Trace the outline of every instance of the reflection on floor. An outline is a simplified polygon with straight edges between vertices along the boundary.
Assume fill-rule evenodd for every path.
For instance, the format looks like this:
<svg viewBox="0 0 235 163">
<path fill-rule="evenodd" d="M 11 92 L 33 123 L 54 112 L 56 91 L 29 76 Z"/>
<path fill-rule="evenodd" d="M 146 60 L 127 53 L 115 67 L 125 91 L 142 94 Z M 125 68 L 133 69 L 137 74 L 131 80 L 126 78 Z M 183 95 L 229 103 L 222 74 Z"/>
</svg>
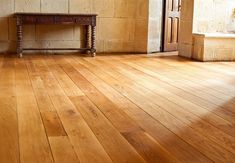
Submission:
<svg viewBox="0 0 235 163">
<path fill-rule="evenodd" d="M 10 163 L 19 162 L 57 163 L 66 162 L 70 163 L 79 162 L 136 162 L 218 162 L 234 162 L 235 156 L 235 63 L 204 63 L 191 61 L 175 56 L 160 57 L 153 55 L 149 56 L 143 55 L 130 55 L 98 56 L 94 58 L 71 55 L 36 55 L 26 55 L 21 59 L 11 56 L 0 56 L 0 129 L 0 158 L 2 162 Z"/>
</svg>

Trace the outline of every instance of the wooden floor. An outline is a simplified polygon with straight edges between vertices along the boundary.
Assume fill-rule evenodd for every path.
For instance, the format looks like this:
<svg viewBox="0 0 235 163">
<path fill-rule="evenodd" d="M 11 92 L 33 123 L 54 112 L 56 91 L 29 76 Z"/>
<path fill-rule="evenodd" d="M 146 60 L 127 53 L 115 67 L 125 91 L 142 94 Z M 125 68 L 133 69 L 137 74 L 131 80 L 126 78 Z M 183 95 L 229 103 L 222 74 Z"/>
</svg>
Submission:
<svg viewBox="0 0 235 163">
<path fill-rule="evenodd" d="M 84 162 L 88 163 L 125 162 L 137 163 L 142 162 L 170 162 L 174 163 L 179 162 L 235 162 L 235 62 L 204 63 L 187 60 L 176 56 L 160 57 L 156 55 L 151 56 L 141 55 L 127 55 L 99 56 L 94 58 L 71 55 L 26 55 L 21 60 L 13 56 L 0 56 L 0 163 L 71 163 Z"/>
</svg>

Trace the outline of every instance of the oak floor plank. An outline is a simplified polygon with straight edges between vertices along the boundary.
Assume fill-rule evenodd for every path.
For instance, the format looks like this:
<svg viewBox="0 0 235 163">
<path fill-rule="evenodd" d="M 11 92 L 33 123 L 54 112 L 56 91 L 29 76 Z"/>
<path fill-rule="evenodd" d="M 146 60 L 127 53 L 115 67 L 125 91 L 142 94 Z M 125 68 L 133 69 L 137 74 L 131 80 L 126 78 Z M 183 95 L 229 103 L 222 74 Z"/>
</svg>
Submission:
<svg viewBox="0 0 235 163">
<path fill-rule="evenodd" d="M 50 163 L 54 162 L 49 144 L 41 118 L 40 114 L 30 81 L 27 70 L 25 63 L 24 65 L 24 60 L 16 60 L 16 80 L 17 106 L 18 112 L 19 134 L 20 157 L 20 162 L 35 162 L 39 163 L 43 162 L 46 163 Z"/>
<path fill-rule="evenodd" d="M 0 142 L 1 146 L 0 147 L 0 162 L 3 163 L 18 163 L 19 161 L 19 157 L 18 132 L 18 120 L 17 115 L 16 98 L 12 97 L 4 97 L 6 98 L 1 97 L 0 100 L 0 129 L 1 127 L 0 136 Z"/>
<path fill-rule="evenodd" d="M 205 63 L 197 62 L 176 56 L 169 56 L 163 55 L 120 55 L 98 56 L 94 58 L 69 55 L 55 56 L 51 55 L 29 54 L 20 59 L 13 56 L 0 55 L 0 145 L 0 163 L 7 163 L 31 162 L 44 163 L 113 162 L 207 162 L 235 162 L 235 131 L 234 127 L 235 121 L 235 82 L 234 78 L 235 62 L 217 62 Z"/>
<path fill-rule="evenodd" d="M 147 98 L 146 93 L 145 91 L 140 91 L 136 87 L 132 89 L 131 90 L 130 85 L 127 86 L 123 83 L 125 83 L 125 79 L 124 79 L 116 72 L 110 67 L 108 67 L 102 63 L 102 68 L 99 64 L 103 71 L 108 73 L 111 76 L 103 76 L 106 74 L 99 74 L 100 79 L 101 78 L 111 85 L 132 101 L 143 109 L 158 120 L 168 128 L 175 133 L 181 137 L 183 136 L 183 139 L 203 153 L 213 160 L 228 160 L 233 160 L 234 155 L 217 145 L 207 139 L 199 134 L 191 128 L 189 127 L 185 124 L 181 122 L 173 116 L 161 109 L 156 105 L 151 102 L 152 100 Z M 179 134 L 177 130 L 178 126 L 180 128 L 186 128 L 187 130 L 186 135 L 184 134 Z M 221 153 L 225 157 L 223 158 L 221 157 Z M 113 79 L 111 77 L 115 78 L 115 80 L 111 80 Z M 212 150 L 207 150 L 207 148 L 209 148 Z M 200 143 L 196 142 L 200 140 Z M 144 99 L 144 101 L 142 100 L 140 99 Z"/>
<path fill-rule="evenodd" d="M 37 100 L 38 105 L 40 112 L 47 111 L 53 111 L 55 110 L 51 100 L 46 91 L 45 86 L 39 74 L 39 71 L 28 57 L 26 60 L 26 65 L 28 70 L 29 76 L 31 81 L 35 96 Z"/>
<path fill-rule="evenodd" d="M 94 104 L 86 98 L 84 97 L 70 97 L 70 98 L 86 120 L 89 124 L 99 140 L 107 151 L 114 162 L 145 162 L 127 143 L 125 139 L 121 137 L 120 133 L 109 124 L 108 120 L 106 120 L 104 116 Z M 157 157 L 156 155 L 152 157 Z"/>
<path fill-rule="evenodd" d="M 230 78 L 227 76 L 221 73 L 212 72 L 207 68 L 209 68 L 208 63 L 204 63 L 186 60 L 186 59 L 175 57 L 177 56 L 169 57 L 161 57 L 151 56 L 151 60 L 144 60 L 148 62 L 146 63 L 151 63 L 161 69 L 167 67 L 172 69 L 169 70 L 177 71 L 182 70 L 182 72 L 178 73 L 179 76 L 183 75 L 184 77 L 189 75 L 191 79 L 193 78 L 200 79 L 196 81 L 196 84 L 200 83 L 201 85 L 205 85 L 204 89 L 202 90 L 208 89 L 208 93 L 210 93 L 213 97 L 213 92 L 218 93 L 222 96 L 224 96 L 228 93 L 232 96 L 234 96 L 235 87 L 232 85 L 227 86 L 227 82 Z M 143 58 L 146 58 L 146 56 L 140 57 L 135 56 L 131 55 L 133 56 L 124 56 L 127 60 L 131 61 L 135 61 L 142 60 L 143 62 Z M 117 58 L 119 57 L 115 57 L 113 58 Z M 226 88 L 226 92 L 224 91 Z M 216 65 L 216 63 L 213 64 Z M 192 81 L 195 82 L 195 80 Z M 195 73 L 190 73 L 193 72 Z"/>
<path fill-rule="evenodd" d="M 0 162 L 3 163 L 18 163 L 19 161 L 19 150 L 18 127 L 18 123 L 17 110 L 15 92 L 15 83 L 14 62 L 15 60 L 6 56 L 1 55 L 0 58 L 0 74 L 1 72 L 0 81 L 0 134 Z M 4 94 L 7 93 L 9 94 Z"/>
<path fill-rule="evenodd" d="M 223 132 L 212 125 L 203 120 L 199 117 L 193 114 L 191 114 L 185 109 L 181 107 L 173 102 L 162 96 L 156 92 L 150 91 L 153 88 L 150 88 L 150 90 L 145 89 L 145 88 L 138 85 L 139 86 L 135 88 L 139 91 L 145 92 L 145 94 L 151 101 L 167 111 L 168 112 L 172 114 L 176 117 L 183 122 L 187 124 L 212 140 L 218 143 L 225 148 L 235 154 L 235 141 L 234 137 Z M 122 63 L 118 62 L 116 62 L 112 63 L 112 65 L 106 62 L 105 63 L 106 65 L 110 65 L 113 69 L 117 69 L 117 71 L 121 73 L 124 76 L 131 78 L 132 74 L 134 74 L 134 72 L 133 71 L 129 73 L 128 72 L 128 67 L 125 67 Z M 230 127 L 229 124 L 222 121 L 221 123 L 226 124 L 227 127 Z M 139 77 L 131 79 L 134 81 L 138 80 L 138 78 Z M 214 124 L 215 122 L 215 117 L 213 122 Z M 138 76 L 142 78 L 144 77 L 140 76 Z M 233 135 L 235 134 L 230 133 Z"/>
<path fill-rule="evenodd" d="M 219 87 L 221 90 L 220 86 L 217 85 L 219 84 L 215 84 L 212 82 L 208 83 L 207 81 L 208 80 L 204 81 L 209 77 L 201 75 L 201 77 L 200 78 L 200 74 L 204 74 L 206 71 L 206 75 L 208 75 L 207 72 L 209 72 L 205 69 L 203 73 L 203 71 L 199 74 L 193 76 L 199 76 L 198 80 L 203 80 L 201 81 L 207 82 L 207 84 L 203 86 L 204 85 L 199 83 L 201 82 L 195 82 L 195 79 L 191 78 L 193 77 L 187 79 L 188 81 L 183 85 L 179 83 L 178 85 L 182 87 L 186 86 L 186 89 L 188 89 L 188 91 L 195 91 L 194 88 L 196 88 L 196 91 L 198 95 L 204 98 L 209 100 L 214 103 L 221 106 L 222 105 L 223 105 L 227 108 L 226 109 L 230 111 L 231 112 L 235 113 L 234 109 L 233 109 L 235 106 L 235 102 L 232 100 L 234 97 L 235 92 L 231 92 L 232 94 L 233 95 L 229 96 L 222 93 L 224 92 L 228 92 L 232 90 L 232 85 L 231 87 L 230 85 L 231 89 L 227 89 L 223 87 L 222 88 L 223 92 L 221 93 L 222 92 L 218 91 Z M 182 68 L 182 72 L 178 73 L 175 76 L 179 78 L 180 76 L 182 79 L 182 74 L 184 74 L 184 72 Z M 213 79 L 213 81 L 218 81 L 222 79 L 222 77 L 220 78 Z M 224 104 L 225 101 L 229 101 L 229 103 Z M 227 81 L 223 80 L 223 83 Z M 210 80 L 211 82 L 211 79 Z M 212 86 L 214 87 L 211 87 Z"/>
<path fill-rule="evenodd" d="M 181 78 L 184 78 L 180 75 L 184 73 L 182 70 L 182 72 L 175 75 L 172 72 L 171 74 L 171 69 L 164 72 L 160 71 L 156 71 L 159 69 L 153 63 L 149 64 L 150 61 L 146 61 L 148 62 L 139 62 L 139 64 L 137 63 L 139 66 L 148 68 L 149 69 L 155 72 L 154 75 L 152 74 L 150 75 L 155 77 L 156 77 L 163 81 L 171 84 L 178 88 L 196 96 L 198 101 L 199 99 L 198 98 L 203 98 L 204 100 L 208 101 L 206 105 L 208 106 L 208 102 L 218 106 L 219 107 L 225 107 L 222 109 L 226 112 L 223 113 L 228 113 L 227 115 L 232 114 L 230 115 L 234 115 L 234 104 L 229 103 L 229 104 L 224 105 L 226 101 L 232 101 L 231 98 L 224 100 L 217 97 L 213 96 L 207 92 L 205 91 L 199 91 L 205 89 L 204 87 L 203 87 L 199 84 L 195 84 L 194 82 L 187 80 L 181 80 Z M 234 118 L 230 118 L 230 119 L 233 123 Z M 200 99 L 200 102 L 201 104 L 205 104 L 205 102 L 203 103 Z M 181 93 L 181 91 L 179 91 L 177 92 Z M 211 107 L 210 105 L 209 103 L 209 107 Z"/>
<path fill-rule="evenodd" d="M 150 67 L 137 64 L 139 63 L 129 62 L 123 62 L 134 68 L 152 77 L 154 77 L 160 87 L 170 90 L 170 92 L 174 93 L 174 94 L 184 98 L 186 100 L 190 101 L 190 102 L 202 107 L 214 113 L 228 121 L 232 123 L 235 123 L 235 114 L 227 110 L 223 107 L 218 105 L 216 105 L 205 99 L 197 96 L 197 91 L 190 91 L 181 87 L 179 87 L 178 82 L 172 79 L 166 75 L 162 75 L 155 71 Z"/>
<path fill-rule="evenodd" d="M 230 67 L 226 67 L 226 69 L 225 70 L 223 64 L 220 64 L 224 62 L 213 62 L 215 63 L 210 62 L 206 62 L 203 64 L 200 62 L 190 62 L 189 61 L 191 68 L 200 70 L 197 73 L 201 71 L 203 71 L 203 69 L 206 69 L 210 75 L 216 77 L 214 78 L 219 78 L 220 80 L 224 80 L 226 84 L 226 80 L 232 77 L 234 77 L 234 73 L 232 71 L 234 70 L 232 66 Z M 185 63 L 185 59 L 181 58 L 180 61 L 184 61 Z M 201 74 L 204 75 L 206 74 Z M 233 87 L 234 89 L 234 86 Z"/>
<path fill-rule="evenodd" d="M 61 122 L 56 111 L 44 112 L 46 111 L 42 112 L 41 113 L 41 114 L 44 125 L 48 137 L 56 137 L 67 136 L 67 135 Z"/>
<path fill-rule="evenodd" d="M 190 77 L 192 79 L 198 83 L 200 83 L 202 85 L 206 86 L 205 88 L 209 90 L 208 93 L 212 93 L 211 94 L 214 95 L 213 93 L 216 93 L 220 95 L 219 97 L 221 98 L 224 96 L 225 99 L 228 96 L 234 96 L 235 91 L 235 87 L 232 85 L 230 85 L 226 82 L 231 78 L 224 74 L 216 71 L 212 71 L 210 70 L 214 68 L 213 67 L 208 65 L 208 63 L 201 64 L 200 62 L 195 62 L 187 61 L 179 62 L 183 59 L 181 59 L 177 62 L 174 60 L 170 62 L 169 61 L 168 59 L 159 59 L 158 62 L 166 64 L 173 66 L 172 65 L 176 64 L 181 66 L 176 70 L 181 70 L 185 73 L 181 73 L 181 75 L 183 74 Z M 187 63 L 186 67 L 185 65 L 184 67 L 182 63 Z M 194 71 L 195 73 L 193 74 L 190 72 Z"/>
<path fill-rule="evenodd" d="M 155 79 L 147 75 L 129 67 L 127 67 L 124 65 L 121 66 L 126 68 L 124 69 L 126 70 L 122 70 L 123 72 L 122 74 L 127 77 L 132 78 L 132 80 L 146 88 L 152 91 L 160 96 L 164 97 L 170 101 L 180 106 L 181 108 L 190 112 L 220 129 L 226 133 L 231 135 L 231 136 L 235 135 L 235 129 L 233 123 L 229 123 L 231 122 L 225 120 L 217 115 L 207 110 L 206 109 L 192 103 L 179 96 L 172 93 L 171 94 L 171 89 L 165 89 L 164 87 L 160 86 L 162 84 L 157 85 L 153 83 L 159 82 L 159 80 L 155 80 Z M 130 71 L 125 71 L 128 70 Z"/>
<path fill-rule="evenodd" d="M 0 55 L 0 73 L 2 69 L 2 65 L 4 64 L 3 60 L 4 56 L 2 55 Z"/>
<path fill-rule="evenodd" d="M 47 57 L 45 60 L 46 63 L 51 72 L 52 72 L 67 96 L 83 96 L 85 95 L 76 85 L 63 70 L 62 68 L 61 68 L 57 65 L 52 57 Z"/>
<path fill-rule="evenodd" d="M 64 97 L 52 99 L 54 100 L 54 104 L 56 108 L 67 133 L 72 145 L 73 145 L 76 152 L 79 158 L 80 162 L 101 162 L 99 163 L 106 162 L 112 162 L 111 160 L 95 136 L 92 131 L 84 120 L 82 116 L 76 110 L 72 103 L 67 100 L 68 99 L 64 100 Z M 96 153 L 96 155 L 93 154 Z"/>
<path fill-rule="evenodd" d="M 107 150 L 111 152 L 111 154 L 109 154 L 111 157 L 113 161 L 118 162 L 121 160 L 118 161 L 118 159 L 125 159 L 124 154 L 123 155 L 119 157 L 115 156 L 116 155 L 120 152 L 113 152 L 111 146 L 110 148 L 110 144 L 112 144 L 118 142 L 120 143 L 120 147 L 124 144 L 120 142 L 117 140 L 122 140 L 117 136 L 118 137 L 114 136 L 114 140 L 116 140 L 112 142 L 114 143 L 106 144 L 105 148 L 106 146 L 106 152 Z M 54 71 L 57 72 L 61 72 L 59 73 L 55 73 L 55 77 L 56 75 L 59 79 L 60 78 L 59 76 L 64 73 L 62 69 L 57 66 L 56 66 L 52 64 L 56 62 L 55 61 L 52 61 L 48 62 L 48 63 L 50 67 L 54 67 Z M 104 126 L 108 127 L 107 128 L 108 130 L 104 131 L 106 130 L 102 129 L 105 130 L 99 133 L 104 133 L 103 136 L 106 136 L 106 138 L 104 139 L 108 140 L 109 138 L 108 136 L 107 138 L 107 134 L 110 133 L 110 135 L 115 135 L 117 134 L 118 135 L 116 132 L 116 134 L 111 134 L 110 130 L 111 132 L 115 131 L 114 129 L 113 131 L 111 125 L 110 127 L 108 120 L 105 126 L 105 124 L 104 122 Z M 133 159 L 131 154 L 130 156 L 127 156 L 136 161 L 138 160 L 138 157 L 133 157 Z M 98 138 L 102 139 L 102 135 L 103 134 L 98 134 Z M 79 97 L 75 96 L 70 96 L 71 94 L 69 93 L 67 94 L 68 96 L 73 97 L 77 97 L 79 100 Z M 89 125 L 89 119 L 86 119 Z M 100 130 L 99 128 L 94 131 L 98 131 Z M 87 106 L 84 106 L 84 110 L 85 108 Z M 102 143 L 103 142 L 104 144 L 104 141 L 100 142 Z M 80 93 L 79 96 L 81 96 Z M 108 133 L 105 133 L 106 131 Z M 82 114 L 81 110 L 80 111 Z M 139 162 L 141 159 L 138 161 Z M 83 93 L 82 95 L 84 95 Z M 108 142 L 110 141 L 106 141 Z M 119 145 L 118 143 L 117 145 Z M 123 148 L 125 148 L 124 146 Z M 126 148 L 128 148 L 127 146 Z"/>
<path fill-rule="evenodd" d="M 11 56 L 4 56 L 6 57 L 2 58 L 2 61 L 0 69 L 1 74 L 0 79 L 1 77 L 0 86 L 0 97 L 3 97 L 10 96 L 8 97 L 15 96 L 15 72 L 14 63 L 15 59 L 10 57 Z"/>
<path fill-rule="evenodd" d="M 75 152 L 73 147 L 70 142 L 68 137 L 66 136 L 57 136 L 55 137 L 49 137 L 50 144 L 52 149 L 52 154 L 53 152 L 54 159 L 56 163 L 78 163 L 80 162 Z"/>
<path fill-rule="evenodd" d="M 62 123 L 70 141 L 73 146 L 76 153 L 78 157 L 80 162 L 101 162 L 99 163 L 108 162 L 112 162 L 111 160 L 101 145 L 98 141 L 93 133 L 87 124 L 66 95 L 56 79 L 45 64 L 43 59 L 40 59 L 35 62 L 33 59 L 33 63 L 38 71 L 41 78 L 44 84 L 48 94 L 51 99 L 54 106 Z M 66 145 L 64 144 L 57 144 L 58 145 Z M 54 154 L 58 154 L 56 151 Z M 94 152 L 96 154 L 94 157 Z M 54 141 L 51 138 L 49 139 Z M 54 157 L 58 158 L 59 156 Z M 52 146 L 56 144 L 54 144 L 52 144 Z M 68 157 L 66 156 L 64 159 Z M 56 149 L 52 150 L 55 151 Z"/>
<path fill-rule="evenodd" d="M 45 129 L 50 145 L 53 156 L 55 163 L 76 163 L 80 162 L 77 156 L 71 143 L 70 142 L 66 132 L 65 132 L 64 128 L 52 103 L 50 98 L 47 93 L 43 82 L 42 81 L 40 77 L 40 71 L 37 70 L 35 65 L 28 58 L 26 63 L 31 81 L 37 101 Z"/>
<path fill-rule="evenodd" d="M 140 130 L 139 126 L 137 126 L 122 112 L 114 105 L 104 96 L 96 90 L 96 88 L 90 84 L 88 84 L 89 82 L 84 79 L 77 71 L 72 72 L 72 67 L 61 62 L 61 65 L 67 73 L 66 69 L 70 70 L 71 76 L 68 72 L 68 74 L 80 88 L 99 108 L 104 114 L 113 124 L 115 126 L 122 132 L 127 132 L 127 130 L 130 132 L 134 131 L 144 139 L 146 140 L 145 148 L 153 153 L 152 157 L 147 156 L 142 149 L 140 154 L 145 160 L 150 162 L 154 162 L 158 160 L 176 160 L 168 155 L 164 154 L 164 150 L 163 152 L 161 148 L 157 151 L 162 153 L 162 155 L 156 154 L 157 148 L 155 141 L 149 141 L 149 139 L 146 139 L 146 135 L 142 132 Z M 114 152 L 113 149 L 110 149 L 113 154 L 117 154 L 120 153 L 120 156 L 115 156 L 115 160 L 120 161 L 141 161 L 141 157 L 138 156 L 134 151 L 132 147 L 128 145 L 128 143 L 121 137 L 114 137 L 115 141 L 107 142 L 111 140 L 110 136 L 111 134 L 110 132 L 107 136 L 106 132 L 102 135 L 100 132 L 100 141 L 102 140 L 104 146 L 107 147 L 114 143 L 119 143 L 115 145 L 117 146 L 122 144 L 125 149 L 130 151 L 124 151 Z M 93 113 L 96 109 L 96 114 L 100 114 L 100 118 L 103 123 L 108 125 L 107 121 L 97 108 L 90 102 L 86 101 L 86 103 L 82 106 L 85 107 L 86 105 L 91 106 L 87 108 L 93 108 Z M 76 106 L 81 105 L 82 101 L 81 99 L 79 103 L 78 101 Z M 126 158 L 122 157 L 125 155 L 121 152 L 126 152 Z M 135 149 L 140 153 L 140 148 Z M 147 141 L 152 143 L 147 144 Z M 121 155 L 123 160 L 116 160 L 121 159 Z M 74 102 L 80 100 L 73 100 Z M 71 65 L 75 66 L 72 62 Z M 84 110 L 80 110 L 81 113 Z M 97 128 L 96 131 L 100 131 Z M 112 135 L 118 135 L 117 133 Z M 110 118 L 112 114 L 112 119 Z M 95 131 L 95 129 L 92 130 Z"/>
<path fill-rule="evenodd" d="M 210 161 L 201 154 L 179 138 L 159 123 L 153 119 L 152 118 L 151 116 L 146 113 L 140 108 L 139 108 L 130 101 L 120 94 L 115 90 L 107 84 L 105 83 L 100 79 L 80 66 L 79 66 L 78 70 L 82 73 L 84 77 L 85 77 L 98 89 L 106 95 L 109 99 L 123 110 L 129 115 L 134 118 L 143 129 L 144 129 L 160 143 L 170 152 L 180 160 L 180 161 L 185 162 L 192 161 L 192 160 L 196 162 L 206 162 Z M 88 67 L 94 74 L 99 73 L 103 73 L 99 69 L 88 62 L 85 62 L 81 60 L 75 60 L 77 61 L 84 65 L 84 67 Z M 169 141 L 165 141 L 166 136 L 167 137 L 172 137 L 174 138 L 174 142 Z M 172 146 L 172 145 L 171 143 L 178 144 L 174 146 Z M 158 132 L 160 129 L 162 132 Z"/>
</svg>

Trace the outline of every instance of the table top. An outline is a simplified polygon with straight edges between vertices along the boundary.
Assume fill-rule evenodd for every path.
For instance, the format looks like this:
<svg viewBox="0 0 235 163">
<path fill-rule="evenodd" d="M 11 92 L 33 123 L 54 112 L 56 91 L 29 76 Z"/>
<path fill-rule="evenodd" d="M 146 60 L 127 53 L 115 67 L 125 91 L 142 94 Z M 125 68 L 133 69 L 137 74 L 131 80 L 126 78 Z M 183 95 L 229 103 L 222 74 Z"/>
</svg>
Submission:
<svg viewBox="0 0 235 163">
<path fill-rule="evenodd" d="M 97 14 L 93 14 L 77 13 L 71 13 L 73 14 L 69 13 L 40 13 L 24 12 L 17 12 L 13 14 L 16 16 L 21 15 L 25 16 L 23 15 L 28 16 L 26 15 L 35 16 L 97 16 Z"/>
</svg>

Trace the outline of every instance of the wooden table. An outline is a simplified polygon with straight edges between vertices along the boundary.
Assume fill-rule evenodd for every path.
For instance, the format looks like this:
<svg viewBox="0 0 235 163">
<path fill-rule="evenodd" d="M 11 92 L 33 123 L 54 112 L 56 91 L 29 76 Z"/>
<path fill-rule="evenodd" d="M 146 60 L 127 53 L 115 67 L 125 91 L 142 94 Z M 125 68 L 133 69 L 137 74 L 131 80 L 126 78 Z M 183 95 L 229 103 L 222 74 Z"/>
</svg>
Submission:
<svg viewBox="0 0 235 163">
<path fill-rule="evenodd" d="M 15 15 L 17 23 L 17 55 L 22 58 L 23 52 L 23 51 L 28 50 L 85 50 L 89 53 L 94 57 L 96 54 L 95 40 L 96 34 L 96 20 L 97 14 L 60 14 L 52 13 L 48 14 L 40 13 L 15 13 Z M 76 24 L 80 25 L 85 26 L 86 30 L 85 34 L 86 36 L 86 44 L 84 48 L 23 48 L 22 42 L 23 40 L 23 35 L 22 26 L 28 24 L 41 24 L 45 25 L 52 24 Z M 90 28 L 91 30 L 91 36 L 90 33 Z"/>
</svg>

